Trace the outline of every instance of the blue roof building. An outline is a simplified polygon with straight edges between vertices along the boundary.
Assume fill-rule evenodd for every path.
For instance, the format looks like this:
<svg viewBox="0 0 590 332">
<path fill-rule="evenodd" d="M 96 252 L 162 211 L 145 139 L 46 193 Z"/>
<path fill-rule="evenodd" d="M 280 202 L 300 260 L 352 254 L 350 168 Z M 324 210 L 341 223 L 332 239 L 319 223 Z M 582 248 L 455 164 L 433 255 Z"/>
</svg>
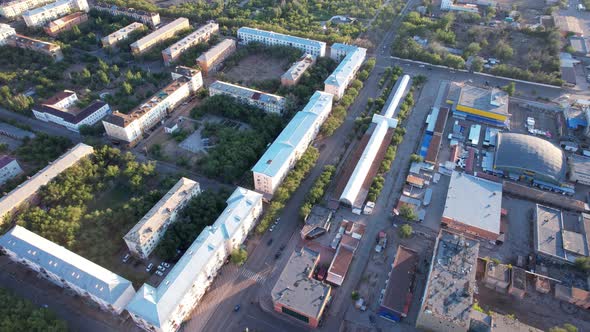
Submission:
<svg viewBox="0 0 590 332">
<path fill-rule="evenodd" d="M 342 44 L 334 44 L 331 48 L 331 57 L 337 60 L 343 59 L 338 66 L 330 76 L 325 81 L 325 87 L 324 91 L 333 94 L 338 99 L 342 97 L 346 89 L 357 73 L 365 59 L 366 55 L 366 49 L 350 45 Z"/>
</svg>

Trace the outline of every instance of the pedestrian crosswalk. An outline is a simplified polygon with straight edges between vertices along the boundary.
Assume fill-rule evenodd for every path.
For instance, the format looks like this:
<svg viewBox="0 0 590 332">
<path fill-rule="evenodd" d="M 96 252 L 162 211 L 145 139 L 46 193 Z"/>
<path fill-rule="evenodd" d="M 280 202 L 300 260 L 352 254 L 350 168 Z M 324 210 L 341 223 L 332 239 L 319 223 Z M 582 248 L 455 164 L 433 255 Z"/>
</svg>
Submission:
<svg viewBox="0 0 590 332">
<path fill-rule="evenodd" d="M 263 284 L 266 280 L 266 276 L 263 275 L 259 273 L 256 273 L 248 269 L 244 268 L 240 271 L 239 277 L 243 277 L 244 279 L 248 279 L 253 281 L 257 283 Z"/>
</svg>

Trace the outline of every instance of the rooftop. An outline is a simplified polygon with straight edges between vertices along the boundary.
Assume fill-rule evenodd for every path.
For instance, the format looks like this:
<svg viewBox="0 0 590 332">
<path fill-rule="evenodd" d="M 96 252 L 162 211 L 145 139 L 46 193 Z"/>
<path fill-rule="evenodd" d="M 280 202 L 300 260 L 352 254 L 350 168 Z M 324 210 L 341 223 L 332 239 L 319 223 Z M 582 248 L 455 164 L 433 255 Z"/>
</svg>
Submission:
<svg viewBox="0 0 590 332">
<path fill-rule="evenodd" d="M 315 60 L 313 56 L 309 54 L 305 54 L 286 71 L 281 77 L 282 78 L 290 80 L 297 81 L 302 74 L 312 65 Z"/>
<path fill-rule="evenodd" d="M 590 157 L 583 156 L 581 155 L 573 154 L 568 157 L 568 163 L 570 167 L 570 172 L 575 173 L 575 177 L 582 181 L 586 182 L 590 182 Z"/>
<path fill-rule="evenodd" d="M 332 211 L 319 205 L 314 205 L 309 214 L 305 220 L 305 224 L 300 232 L 304 236 L 312 237 L 323 234 L 329 226 L 330 221 L 332 217 Z"/>
<path fill-rule="evenodd" d="M 304 45 L 312 47 L 319 47 L 321 48 L 326 46 L 326 43 L 324 42 L 293 36 L 259 29 L 247 27 L 242 27 L 238 29 L 238 36 L 240 33 L 251 34 L 271 39 L 275 39 L 284 41 L 290 43 L 295 43 Z"/>
<path fill-rule="evenodd" d="M 305 247 L 292 253 L 288 262 L 272 290 L 271 295 L 274 303 L 279 303 L 300 313 L 310 317 L 317 317 L 319 316 L 330 293 L 331 287 L 317 280 L 310 278 L 312 272 L 319 257 L 319 253 Z"/>
<path fill-rule="evenodd" d="M 207 51 L 203 53 L 198 57 L 197 61 L 204 61 L 206 62 L 211 61 L 211 58 L 215 58 L 218 54 L 224 51 L 231 46 L 236 43 L 235 40 L 231 39 L 224 39 L 224 40 L 220 42 L 213 47 Z"/>
<path fill-rule="evenodd" d="M 36 50 L 42 49 L 46 51 L 51 51 L 60 50 L 60 46 L 57 44 L 40 40 L 39 40 L 22 35 L 17 34 L 9 37 L 12 40 L 18 45 L 21 45 L 29 49 Z"/>
<path fill-rule="evenodd" d="M 12 161 L 16 160 L 16 159 L 6 155 L 0 155 L 0 169 L 11 163 Z"/>
<path fill-rule="evenodd" d="M 195 189 L 198 190 L 199 184 L 196 182 L 187 178 L 182 177 L 149 211 L 124 237 L 127 240 L 136 242 L 141 244 L 152 238 L 154 234 L 159 232 L 159 230 L 170 217 L 172 213 L 176 210 L 178 206 L 184 202 L 191 194 Z"/>
<path fill-rule="evenodd" d="M 180 50 L 181 51 L 191 46 L 200 41 L 203 35 L 210 34 L 214 33 L 219 30 L 219 25 L 213 22 L 209 22 L 188 35 L 164 50 L 162 52 L 170 56 L 172 53 Z"/>
<path fill-rule="evenodd" d="M 166 34 L 173 30 L 177 30 L 179 26 L 184 25 L 188 26 L 190 21 L 186 18 L 181 17 L 161 27 L 156 30 L 133 43 L 132 46 L 135 45 L 140 48 L 140 45 L 149 43 L 153 40 L 161 38 L 161 36 Z"/>
<path fill-rule="evenodd" d="M 331 110 L 333 95 L 324 92 L 316 91 L 312 96 L 304 109 L 296 114 L 266 151 L 253 168 L 252 171 L 272 177 L 276 175 L 279 171 L 292 156 L 300 143 L 314 127 L 316 124 L 317 118 L 322 116 Z"/>
<path fill-rule="evenodd" d="M 70 14 L 63 17 L 57 19 L 48 23 L 48 26 L 58 28 L 68 24 L 71 21 L 73 21 L 79 18 L 88 15 L 84 12 L 75 12 Z"/>
<path fill-rule="evenodd" d="M 381 305 L 395 311 L 403 314 L 407 314 L 411 300 L 410 292 L 419 258 L 418 254 L 414 251 L 400 245 L 397 250 L 396 255 L 393 262 L 392 267 L 382 300 Z"/>
<path fill-rule="evenodd" d="M 103 38 L 103 39 L 107 39 L 114 38 L 118 39 L 120 35 L 126 35 L 134 31 L 143 27 L 145 26 L 141 23 L 137 22 L 134 22 L 114 32 Z"/>
<path fill-rule="evenodd" d="M 127 13 L 134 15 L 140 15 L 153 17 L 154 16 L 159 16 L 159 14 L 155 12 L 147 12 L 145 11 L 132 8 L 120 7 L 110 4 L 98 2 L 99 3 L 95 3 L 93 7 L 97 7 L 99 8 Z"/>
<path fill-rule="evenodd" d="M 40 7 L 28 10 L 22 14 L 24 15 L 22 16 L 30 16 L 37 15 L 55 8 L 63 6 L 69 6 L 72 1 L 70 0 L 60 0 L 53 2 Z"/>
<path fill-rule="evenodd" d="M 503 115 L 509 115 L 508 110 L 508 105 L 509 97 L 507 93 L 496 88 L 488 89 L 477 87 L 465 84 L 461 84 L 453 82 L 449 88 L 449 98 L 458 105 Z"/>
<path fill-rule="evenodd" d="M 510 269 L 508 265 L 501 264 L 497 264 L 490 260 L 486 264 L 486 278 L 488 278 L 499 281 L 508 283 L 510 280 Z"/>
<path fill-rule="evenodd" d="M 327 280 L 334 283 L 338 284 L 342 283 L 338 280 L 331 280 L 331 274 L 340 277 L 344 279 L 349 269 L 351 263 L 354 256 L 354 252 L 345 245 L 340 244 L 332 261 L 328 271 L 328 275 Z"/>
<path fill-rule="evenodd" d="M 339 86 L 347 84 L 348 79 L 350 79 L 354 73 L 356 69 L 358 69 L 364 60 L 366 55 L 366 48 L 356 47 L 355 46 L 354 50 L 349 51 L 345 57 L 342 60 L 336 69 L 330 75 L 325 81 L 325 84 Z M 334 45 L 331 47 L 334 48 Z"/>
<path fill-rule="evenodd" d="M 477 259 L 479 250 L 479 242 L 470 238 L 443 230 L 437 239 L 436 247 L 430 269 L 427 286 L 422 305 L 422 310 L 441 319 L 450 321 L 457 325 L 468 327 L 470 322 L 470 313 L 473 300 L 473 290 L 476 284 L 475 279 Z"/>
<path fill-rule="evenodd" d="M 236 97 L 249 99 L 258 101 L 267 104 L 280 105 L 278 106 L 284 107 L 286 100 L 285 98 L 280 96 L 252 89 L 229 83 L 221 81 L 216 81 L 210 84 L 209 88 L 218 90 Z"/>
<path fill-rule="evenodd" d="M 443 218 L 447 218 L 474 227 L 497 234 L 500 234 L 500 222 L 502 198 L 502 184 L 454 171 L 453 171 L 450 182 L 443 214 Z"/>
</svg>

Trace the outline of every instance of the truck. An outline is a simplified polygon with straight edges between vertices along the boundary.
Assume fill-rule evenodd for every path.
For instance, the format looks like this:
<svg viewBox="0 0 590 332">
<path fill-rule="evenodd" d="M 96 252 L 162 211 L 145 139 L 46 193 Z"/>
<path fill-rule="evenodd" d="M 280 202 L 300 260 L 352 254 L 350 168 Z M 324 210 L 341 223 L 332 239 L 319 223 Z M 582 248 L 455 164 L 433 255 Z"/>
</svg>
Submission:
<svg viewBox="0 0 590 332">
<path fill-rule="evenodd" d="M 363 212 L 363 214 L 367 215 L 371 215 L 375 206 L 375 202 L 370 201 L 366 201 L 368 202 L 366 203 Z"/>
</svg>

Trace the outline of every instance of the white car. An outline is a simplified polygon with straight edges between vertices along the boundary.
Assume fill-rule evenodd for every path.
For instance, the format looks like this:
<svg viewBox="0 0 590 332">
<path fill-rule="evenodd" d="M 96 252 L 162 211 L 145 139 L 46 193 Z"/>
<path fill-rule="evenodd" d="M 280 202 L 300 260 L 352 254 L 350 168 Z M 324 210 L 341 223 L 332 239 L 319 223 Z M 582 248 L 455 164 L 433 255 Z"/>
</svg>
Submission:
<svg viewBox="0 0 590 332">
<path fill-rule="evenodd" d="M 155 272 L 155 274 L 159 276 L 163 276 L 163 272 L 158 270 L 158 271 Z"/>
</svg>

